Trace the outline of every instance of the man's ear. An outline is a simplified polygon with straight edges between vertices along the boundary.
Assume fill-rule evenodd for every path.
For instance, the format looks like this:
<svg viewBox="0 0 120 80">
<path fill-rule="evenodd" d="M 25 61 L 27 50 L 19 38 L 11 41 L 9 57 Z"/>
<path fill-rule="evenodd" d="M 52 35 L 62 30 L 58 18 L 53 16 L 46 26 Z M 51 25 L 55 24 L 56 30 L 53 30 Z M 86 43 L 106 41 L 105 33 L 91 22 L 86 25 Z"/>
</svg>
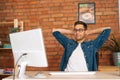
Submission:
<svg viewBox="0 0 120 80">
<path fill-rule="evenodd" d="M 89 30 L 85 30 L 85 34 L 88 35 L 89 34 L 88 31 Z"/>
</svg>

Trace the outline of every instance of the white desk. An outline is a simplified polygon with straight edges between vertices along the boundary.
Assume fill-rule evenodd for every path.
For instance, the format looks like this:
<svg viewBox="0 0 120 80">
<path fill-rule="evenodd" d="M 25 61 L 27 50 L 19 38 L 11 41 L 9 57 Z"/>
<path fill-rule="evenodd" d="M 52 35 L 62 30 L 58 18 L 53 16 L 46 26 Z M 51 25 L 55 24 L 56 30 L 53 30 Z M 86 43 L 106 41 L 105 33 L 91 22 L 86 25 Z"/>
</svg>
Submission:
<svg viewBox="0 0 120 80">
<path fill-rule="evenodd" d="M 94 80 L 92 79 L 97 80 L 102 80 L 100 79 L 105 80 L 120 80 L 120 76 L 118 71 L 112 72 L 114 71 L 109 71 L 105 72 L 101 71 L 96 72 L 96 74 L 92 75 L 82 75 L 76 76 L 78 75 L 70 76 L 54 76 L 56 75 L 52 76 L 54 75 L 49 75 L 50 70 L 49 72 L 44 71 L 46 72 L 42 72 L 48 77 L 41 79 L 43 78 L 39 79 L 32 78 L 24 79 L 25 80 Z M 39 72 L 35 71 L 31 71 L 27 72 L 27 75 L 31 76 L 31 77 L 37 74 Z M 1 80 L 13 80 L 11 75 L 10 77 L 4 78 Z M 19 79 L 14 79 L 17 80 L 21 80 Z"/>
</svg>

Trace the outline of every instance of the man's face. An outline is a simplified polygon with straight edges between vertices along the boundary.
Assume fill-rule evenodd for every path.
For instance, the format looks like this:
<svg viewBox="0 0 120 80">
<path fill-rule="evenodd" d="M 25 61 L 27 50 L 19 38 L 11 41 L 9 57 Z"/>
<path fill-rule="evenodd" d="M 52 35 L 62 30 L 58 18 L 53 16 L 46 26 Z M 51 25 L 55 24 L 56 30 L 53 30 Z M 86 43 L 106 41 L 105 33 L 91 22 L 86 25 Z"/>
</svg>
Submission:
<svg viewBox="0 0 120 80">
<path fill-rule="evenodd" d="M 80 25 L 76 25 L 74 28 L 74 33 L 76 41 L 82 41 L 85 37 L 85 30 L 83 25 L 79 24 Z"/>
</svg>

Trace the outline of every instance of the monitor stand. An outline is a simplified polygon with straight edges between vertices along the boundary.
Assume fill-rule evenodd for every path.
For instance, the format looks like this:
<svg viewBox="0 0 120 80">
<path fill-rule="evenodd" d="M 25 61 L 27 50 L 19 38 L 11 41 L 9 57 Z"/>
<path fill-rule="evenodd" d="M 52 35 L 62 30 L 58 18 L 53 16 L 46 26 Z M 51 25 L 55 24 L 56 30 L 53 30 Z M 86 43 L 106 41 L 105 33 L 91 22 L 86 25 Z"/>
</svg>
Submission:
<svg viewBox="0 0 120 80">
<path fill-rule="evenodd" d="M 37 78 L 35 79 L 40 78 L 46 78 L 46 77 L 43 73 L 39 73 L 36 75 L 32 77 L 30 76 L 25 75 L 25 74 L 27 63 L 26 61 L 22 62 L 21 63 L 18 70 L 19 70 L 18 73 L 18 77 L 16 78 L 21 79 L 33 78 Z"/>
<path fill-rule="evenodd" d="M 26 68 L 27 62 L 25 60 L 23 63 L 22 61 L 19 68 L 18 77 L 20 79 L 25 79 L 29 77 L 25 75 Z"/>
</svg>

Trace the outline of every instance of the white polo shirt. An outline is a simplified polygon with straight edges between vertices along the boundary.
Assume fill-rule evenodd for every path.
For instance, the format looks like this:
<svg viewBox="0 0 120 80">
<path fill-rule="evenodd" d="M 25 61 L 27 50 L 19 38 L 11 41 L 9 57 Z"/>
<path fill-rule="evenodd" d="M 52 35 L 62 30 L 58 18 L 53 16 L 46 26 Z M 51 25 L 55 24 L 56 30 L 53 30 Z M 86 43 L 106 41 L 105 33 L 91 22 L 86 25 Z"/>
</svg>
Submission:
<svg viewBox="0 0 120 80">
<path fill-rule="evenodd" d="M 69 59 L 67 66 L 65 70 L 66 71 L 88 71 L 88 69 L 86 63 L 86 62 L 83 51 L 81 47 L 81 43 L 79 43 L 79 44 L 73 52 Z"/>
</svg>

